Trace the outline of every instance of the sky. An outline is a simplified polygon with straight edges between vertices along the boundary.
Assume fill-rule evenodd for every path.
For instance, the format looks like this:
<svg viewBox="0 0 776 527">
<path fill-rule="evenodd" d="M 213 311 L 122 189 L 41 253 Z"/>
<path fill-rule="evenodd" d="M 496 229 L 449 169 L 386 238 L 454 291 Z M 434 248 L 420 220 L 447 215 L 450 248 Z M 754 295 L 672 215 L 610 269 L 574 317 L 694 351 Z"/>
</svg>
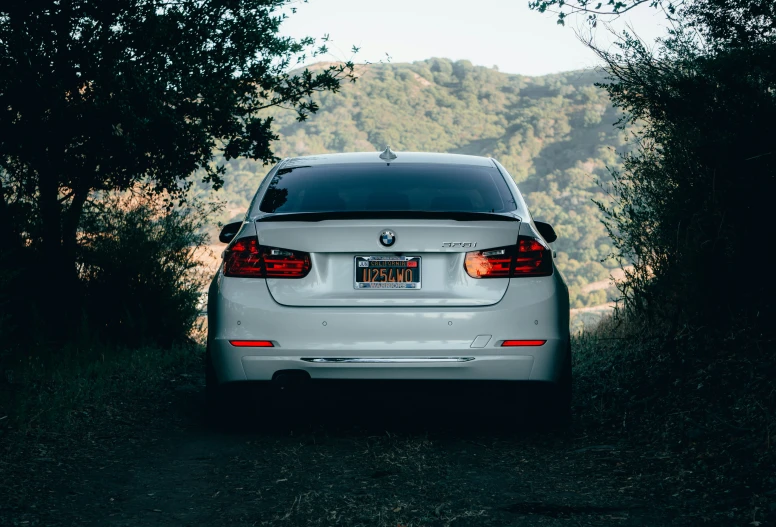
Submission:
<svg viewBox="0 0 776 527">
<path fill-rule="evenodd" d="M 565 27 L 556 24 L 556 17 L 551 13 L 540 14 L 529 9 L 527 0 L 310 0 L 292 4 L 298 10 L 281 26 L 281 33 L 298 38 L 309 36 L 319 38 L 328 33 L 331 55 L 321 60 L 348 60 L 376 62 L 390 56 L 390 62 L 410 62 L 436 57 L 470 61 L 476 65 L 495 67 L 504 72 L 528 75 L 540 75 L 597 66 L 598 62 L 594 54 L 576 39 L 575 29 L 589 30 L 581 18 L 568 18 Z M 651 42 L 665 33 L 665 18 L 656 10 L 643 5 L 610 23 L 613 29 L 619 32 L 629 24 L 644 41 Z M 605 28 L 598 27 L 594 35 L 599 45 L 609 46 L 613 38 Z M 350 53 L 353 45 L 361 48 L 357 56 Z"/>
</svg>

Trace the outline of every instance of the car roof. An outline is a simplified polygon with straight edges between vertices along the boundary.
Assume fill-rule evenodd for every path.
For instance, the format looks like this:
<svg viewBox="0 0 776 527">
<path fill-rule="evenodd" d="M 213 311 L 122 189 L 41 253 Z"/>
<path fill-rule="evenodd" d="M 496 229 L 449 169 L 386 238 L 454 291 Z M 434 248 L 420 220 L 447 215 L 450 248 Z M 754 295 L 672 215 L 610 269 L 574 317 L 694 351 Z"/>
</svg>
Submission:
<svg viewBox="0 0 776 527">
<path fill-rule="evenodd" d="M 326 154 L 289 158 L 282 163 L 283 168 L 291 168 L 301 166 L 309 166 L 339 164 L 380 164 L 384 163 L 399 164 L 407 164 L 411 163 L 418 164 L 426 163 L 431 164 L 447 164 L 494 167 L 494 163 L 490 158 L 478 156 L 442 153 L 410 152 L 400 152 L 394 152 L 396 158 L 388 160 L 380 158 L 381 152 L 369 152 Z"/>
</svg>

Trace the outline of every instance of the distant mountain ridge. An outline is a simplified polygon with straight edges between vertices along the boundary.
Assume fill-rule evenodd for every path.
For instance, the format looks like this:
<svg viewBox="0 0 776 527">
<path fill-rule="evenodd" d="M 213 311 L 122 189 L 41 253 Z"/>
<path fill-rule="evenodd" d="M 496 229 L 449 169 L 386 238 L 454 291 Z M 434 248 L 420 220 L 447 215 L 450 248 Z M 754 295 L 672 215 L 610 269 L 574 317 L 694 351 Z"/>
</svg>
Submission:
<svg viewBox="0 0 776 527">
<path fill-rule="evenodd" d="M 614 150 L 624 148 L 623 132 L 612 126 L 619 116 L 604 93 L 593 84 L 604 79 L 599 72 L 584 70 L 536 77 L 508 74 L 490 68 L 474 66 L 469 62 L 435 58 L 410 64 L 378 64 L 362 66 L 358 81 L 344 86 L 340 93 L 324 93 L 317 97 L 321 110 L 304 123 L 297 122 L 293 112 L 273 108 L 274 128 L 281 138 L 273 145 L 279 157 L 351 151 L 378 151 L 389 145 L 396 151 L 435 151 L 490 156 L 499 160 L 517 181 L 535 218 L 553 223 L 558 233 L 558 264 L 570 284 L 573 308 L 596 305 L 609 301 L 613 290 L 584 288 L 589 283 L 607 279 L 613 264 L 601 264 L 612 248 L 599 219 L 601 214 L 590 199 L 603 194 L 596 181 L 609 179 L 606 167 L 617 167 L 619 160 Z M 228 161 L 225 187 L 218 197 L 229 201 L 229 207 L 246 207 L 267 167 L 245 159 Z"/>
</svg>

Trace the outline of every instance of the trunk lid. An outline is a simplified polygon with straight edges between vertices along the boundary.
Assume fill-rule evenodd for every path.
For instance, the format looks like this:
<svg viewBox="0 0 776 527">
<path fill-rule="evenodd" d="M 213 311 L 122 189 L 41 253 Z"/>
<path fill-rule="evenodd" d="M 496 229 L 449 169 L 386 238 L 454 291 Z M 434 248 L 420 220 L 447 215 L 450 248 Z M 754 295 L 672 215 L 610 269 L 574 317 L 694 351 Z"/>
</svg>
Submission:
<svg viewBox="0 0 776 527">
<path fill-rule="evenodd" d="M 271 296 L 281 305 L 313 307 L 379 307 L 402 306 L 425 307 L 466 307 L 491 305 L 500 301 L 509 286 L 509 278 L 473 279 L 464 270 L 465 252 L 514 245 L 518 237 L 520 222 L 517 218 L 500 216 L 498 220 L 460 221 L 445 219 L 377 219 L 305 221 L 256 221 L 259 244 L 264 246 L 310 252 L 312 264 L 311 272 L 303 279 L 266 279 Z M 356 256 L 420 256 L 420 289 L 360 289 L 355 286 Z M 392 231 L 396 241 L 389 248 L 381 245 L 380 238 L 383 231 Z"/>
</svg>

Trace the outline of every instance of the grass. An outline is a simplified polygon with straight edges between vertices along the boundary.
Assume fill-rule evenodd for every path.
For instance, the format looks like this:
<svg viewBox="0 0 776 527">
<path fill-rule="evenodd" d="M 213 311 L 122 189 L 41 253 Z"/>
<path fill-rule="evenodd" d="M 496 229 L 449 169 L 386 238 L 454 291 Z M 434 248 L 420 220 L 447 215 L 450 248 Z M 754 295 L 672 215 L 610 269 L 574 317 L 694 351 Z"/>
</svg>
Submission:
<svg viewBox="0 0 776 527">
<path fill-rule="evenodd" d="M 203 350 L 198 344 L 163 350 L 150 347 L 130 350 L 93 347 L 86 349 L 67 347 L 46 358 L 33 355 L 6 361 L 0 380 L 0 497 L 0 524 L 29 510 L 32 516 L 21 523 L 36 522 L 34 515 L 47 509 L 46 499 L 50 499 L 74 477 L 78 477 L 78 469 L 85 460 L 109 458 L 112 449 L 133 437 L 137 437 L 148 423 L 147 409 L 159 406 L 158 400 L 168 392 L 171 382 L 185 383 L 192 374 L 183 372 L 201 370 Z"/>
<path fill-rule="evenodd" d="M 575 393 L 576 413 L 583 428 L 617 430 L 635 444 L 676 461 L 676 470 L 665 479 L 690 501 L 706 501 L 721 510 L 751 510 L 754 516 L 776 518 L 776 451 L 774 442 L 776 397 L 776 368 L 772 343 L 757 342 L 745 328 L 721 339 L 704 330 L 682 332 L 673 340 L 667 340 L 658 328 L 650 328 L 643 324 L 609 318 L 593 330 L 576 336 L 574 349 Z"/>
<path fill-rule="evenodd" d="M 12 430 L 25 436 L 45 434 L 78 434 L 78 429 L 88 424 L 94 414 L 111 414 L 120 406 L 134 400 L 152 397 L 169 378 L 172 372 L 191 369 L 191 365 L 201 363 L 203 351 L 200 345 L 188 345 L 165 350 L 151 347 L 136 349 L 85 348 L 68 347 L 46 358 L 34 355 L 16 360 L 13 369 L 5 368 L 6 380 L 0 391 L 0 416 L 5 422 L 3 428 L 7 434 Z"/>
<path fill-rule="evenodd" d="M 130 348 L 108 347 L 92 343 L 65 346 L 54 353 L 36 353 L 37 347 L 32 345 L 29 351 L 0 355 L 4 360 L 0 361 L 0 435 L 11 428 L 24 434 L 47 433 L 74 433 L 90 414 L 104 413 L 116 405 L 154 396 L 175 372 L 201 371 L 207 322 L 201 317 L 192 329 L 189 343 L 168 349 L 153 347 Z"/>
<path fill-rule="evenodd" d="M 776 363 L 767 344 L 747 337 L 745 330 L 720 341 L 712 341 L 700 332 L 687 332 L 668 343 L 656 329 L 622 320 L 607 319 L 594 329 L 575 336 L 573 346 L 575 420 L 571 437 L 588 437 L 597 445 L 626 445 L 642 458 L 664 466 L 665 475 L 653 480 L 689 510 L 705 510 L 715 519 L 730 513 L 734 519 L 749 518 L 754 526 L 776 519 L 776 485 L 774 445 L 776 394 Z M 66 349 L 47 360 L 28 356 L 0 386 L 0 444 L 8 467 L 16 463 L 21 475 L 25 461 L 84 451 L 84 442 L 119 441 L 147 430 L 147 410 L 161 407 L 177 386 L 201 390 L 202 345 L 193 345 L 171 349 Z M 426 438 L 411 436 L 402 449 L 375 447 L 368 451 L 379 477 L 394 477 L 395 466 L 408 464 L 404 457 L 423 461 L 417 468 L 417 480 L 434 481 L 453 470 L 429 452 Z M 435 511 L 421 499 L 413 506 L 433 517 L 471 513 L 475 510 Z M 33 499 L 34 491 L 23 491 L 14 498 L 19 505 Z M 337 451 L 325 470 L 339 470 L 341 452 Z M 299 496 L 294 509 L 304 509 L 310 496 Z M 389 510 L 405 511 L 407 504 L 397 503 Z M 294 454 L 283 445 L 278 458 Z M 1 485 L 0 492 L 18 492 L 14 488 Z M 158 412 L 165 420 L 176 412 Z M 593 456 L 583 449 L 577 456 Z M 551 452 L 561 458 L 568 453 Z"/>
</svg>

